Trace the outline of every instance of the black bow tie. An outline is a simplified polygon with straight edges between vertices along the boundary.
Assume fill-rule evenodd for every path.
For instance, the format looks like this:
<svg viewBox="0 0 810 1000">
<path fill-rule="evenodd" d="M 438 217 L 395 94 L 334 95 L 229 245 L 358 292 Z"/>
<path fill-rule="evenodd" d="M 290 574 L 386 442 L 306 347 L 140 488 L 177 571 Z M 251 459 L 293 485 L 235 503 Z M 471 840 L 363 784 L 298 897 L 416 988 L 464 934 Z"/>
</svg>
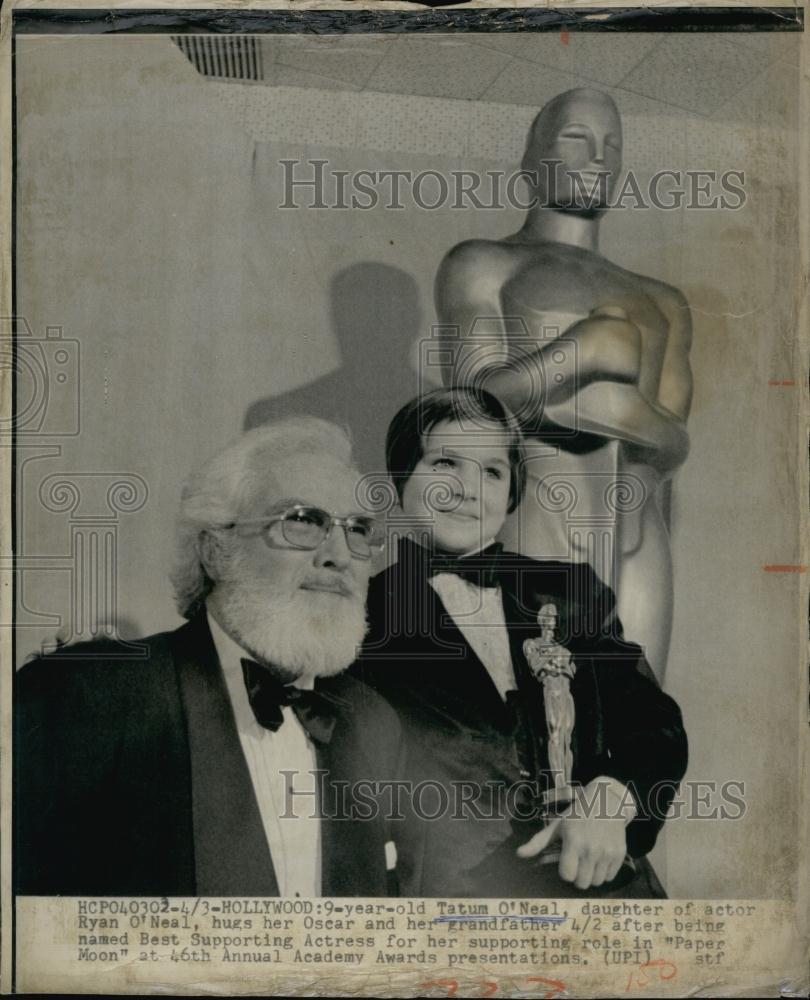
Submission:
<svg viewBox="0 0 810 1000">
<path fill-rule="evenodd" d="M 269 668 L 249 659 L 241 659 L 244 680 L 250 704 L 257 721 L 261 726 L 274 732 L 278 730 L 284 721 L 282 706 L 289 705 L 301 724 L 314 740 L 321 743 L 330 743 L 336 720 L 333 708 L 329 700 L 314 690 L 302 690 L 289 685 L 285 685 L 272 674 Z"/>
<path fill-rule="evenodd" d="M 429 556 L 428 573 L 430 577 L 443 573 L 455 574 L 464 580 L 482 588 L 493 588 L 498 586 L 498 560 L 504 547 L 499 543 L 494 543 L 484 549 L 471 555 L 461 556 L 445 553 L 433 553 Z"/>
</svg>

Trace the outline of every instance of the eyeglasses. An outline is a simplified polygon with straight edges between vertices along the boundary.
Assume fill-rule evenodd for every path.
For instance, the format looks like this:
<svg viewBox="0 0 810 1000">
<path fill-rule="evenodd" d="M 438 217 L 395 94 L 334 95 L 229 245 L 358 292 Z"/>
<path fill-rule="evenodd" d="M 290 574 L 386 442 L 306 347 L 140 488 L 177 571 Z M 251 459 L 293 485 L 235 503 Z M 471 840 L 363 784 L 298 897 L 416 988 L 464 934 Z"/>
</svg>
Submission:
<svg viewBox="0 0 810 1000">
<path fill-rule="evenodd" d="M 370 558 L 375 550 L 381 550 L 385 544 L 382 526 L 374 518 L 362 515 L 351 515 L 345 518 L 334 516 L 319 508 L 296 504 L 277 515 L 256 519 L 234 522 L 226 527 L 251 526 L 260 526 L 264 542 L 269 545 L 278 540 L 276 525 L 280 526 L 281 537 L 291 546 L 307 550 L 317 549 L 327 538 L 333 526 L 343 527 L 347 545 L 352 554 L 363 559 Z"/>
</svg>

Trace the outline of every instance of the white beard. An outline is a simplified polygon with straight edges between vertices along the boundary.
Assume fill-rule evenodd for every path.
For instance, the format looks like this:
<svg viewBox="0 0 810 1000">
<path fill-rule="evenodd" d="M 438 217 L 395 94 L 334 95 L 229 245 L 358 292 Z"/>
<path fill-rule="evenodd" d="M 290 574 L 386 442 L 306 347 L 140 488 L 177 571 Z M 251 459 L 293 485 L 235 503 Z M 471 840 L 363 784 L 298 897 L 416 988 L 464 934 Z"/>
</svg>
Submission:
<svg viewBox="0 0 810 1000">
<path fill-rule="evenodd" d="M 214 596 L 220 624 L 252 656 L 290 674 L 290 679 L 325 677 L 340 673 L 354 662 L 367 629 L 365 606 L 363 599 L 325 592 L 296 590 L 292 595 L 282 592 L 265 579 L 252 581 L 233 564 L 233 574 L 238 580 L 221 581 L 215 589 Z"/>
</svg>

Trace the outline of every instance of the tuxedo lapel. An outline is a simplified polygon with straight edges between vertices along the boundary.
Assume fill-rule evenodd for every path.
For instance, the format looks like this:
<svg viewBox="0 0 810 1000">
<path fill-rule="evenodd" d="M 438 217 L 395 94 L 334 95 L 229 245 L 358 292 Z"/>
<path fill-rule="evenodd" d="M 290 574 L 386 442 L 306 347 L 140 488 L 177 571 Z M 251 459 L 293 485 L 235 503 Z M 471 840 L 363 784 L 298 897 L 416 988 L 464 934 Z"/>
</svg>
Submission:
<svg viewBox="0 0 810 1000">
<path fill-rule="evenodd" d="M 430 581 L 430 555 L 425 548 L 406 539 L 401 539 L 397 549 L 397 562 L 386 571 L 385 584 L 381 589 L 384 596 L 384 607 L 376 611 L 383 617 L 383 633 L 379 639 L 385 650 L 385 659 L 396 659 L 398 646 L 407 652 L 407 669 L 412 685 L 422 693 L 418 696 L 440 711 L 446 704 L 452 716 L 459 709 L 465 722 L 486 721 L 499 727 L 511 725 L 511 717 L 491 676 L 448 611 Z M 375 647 L 366 647 L 373 657 Z"/>
<path fill-rule="evenodd" d="M 363 766 L 363 756 L 353 752 L 355 748 L 346 745 L 339 734 L 331 743 L 318 745 L 318 768 L 326 773 L 322 782 L 320 803 L 321 813 L 322 891 L 325 896 L 346 896 L 359 895 L 380 896 L 387 895 L 384 878 L 379 877 L 384 865 L 384 839 L 380 831 L 382 821 L 341 815 L 342 807 L 341 796 L 346 790 L 337 785 L 333 787 L 328 777 L 333 775 L 353 776 L 354 781 L 368 781 L 375 771 L 367 764 Z"/>
<path fill-rule="evenodd" d="M 539 780 L 546 765 L 546 732 L 543 686 L 535 677 L 528 663 L 523 647 L 525 641 L 539 635 L 539 627 L 528 620 L 519 598 L 513 591 L 502 586 L 502 599 L 509 640 L 510 652 L 518 695 L 514 702 L 519 721 L 515 735 L 518 753 L 524 770 L 529 774 L 532 780 Z"/>
<path fill-rule="evenodd" d="M 531 675 L 523 649 L 523 645 L 526 639 L 535 637 L 540 631 L 536 624 L 532 627 L 531 622 L 523 612 L 518 599 L 510 589 L 502 588 L 501 592 L 505 622 L 507 626 L 511 659 L 519 687 L 524 676 Z"/>
<path fill-rule="evenodd" d="M 430 608 L 431 618 L 428 624 L 434 641 L 443 649 L 459 651 L 453 658 L 435 659 L 435 648 L 429 663 L 429 684 L 444 689 L 447 696 L 457 698 L 462 694 L 467 713 L 482 718 L 498 728 L 509 728 L 515 723 L 489 672 L 445 607 L 438 594 L 428 581 L 427 586 L 433 596 Z"/>
<path fill-rule="evenodd" d="M 388 894 L 385 860 L 385 816 L 382 812 L 369 816 L 361 809 L 359 813 L 353 808 L 355 792 L 359 784 L 367 783 L 370 791 L 380 767 L 380 759 L 374 761 L 370 747 L 378 746 L 380 734 L 373 731 L 379 723 L 373 714 L 368 715 L 369 704 L 358 704 L 356 692 L 353 702 L 351 693 L 356 682 L 339 675 L 316 681 L 315 689 L 330 702 L 335 722 L 329 742 L 315 741 L 318 770 L 322 773 L 319 785 L 319 806 L 321 818 L 322 894 L 328 896 L 384 896 Z M 382 731 L 390 738 L 390 727 Z"/>
<path fill-rule="evenodd" d="M 256 895 L 275 896 L 279 890 L 251 779 L 242 750 L 225 682 L 204 613 L 172 636 L 173 650 L 186 717 L 191 776 L 195 866 L 197 895 L 215 896 Z"/>
</svg>

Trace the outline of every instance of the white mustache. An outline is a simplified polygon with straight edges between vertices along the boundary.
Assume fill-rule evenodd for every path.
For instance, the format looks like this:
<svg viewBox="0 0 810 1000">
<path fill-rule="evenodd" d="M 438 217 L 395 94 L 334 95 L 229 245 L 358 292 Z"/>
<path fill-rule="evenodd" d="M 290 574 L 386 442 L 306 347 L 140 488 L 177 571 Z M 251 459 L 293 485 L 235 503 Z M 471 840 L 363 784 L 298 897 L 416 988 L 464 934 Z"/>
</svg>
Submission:
<svg viewBox="0 0 810 1000">
<path fill-rule="evenodd" d="M 339 577 L 332 577 L 323 579 L 315 578 L 306 580 L 301 584 L 299 589 L 318 592 L 334 593 L 347 598 L 357 598 L 360 596 L 355 589 L 345 580 Z"/>
</svg>

